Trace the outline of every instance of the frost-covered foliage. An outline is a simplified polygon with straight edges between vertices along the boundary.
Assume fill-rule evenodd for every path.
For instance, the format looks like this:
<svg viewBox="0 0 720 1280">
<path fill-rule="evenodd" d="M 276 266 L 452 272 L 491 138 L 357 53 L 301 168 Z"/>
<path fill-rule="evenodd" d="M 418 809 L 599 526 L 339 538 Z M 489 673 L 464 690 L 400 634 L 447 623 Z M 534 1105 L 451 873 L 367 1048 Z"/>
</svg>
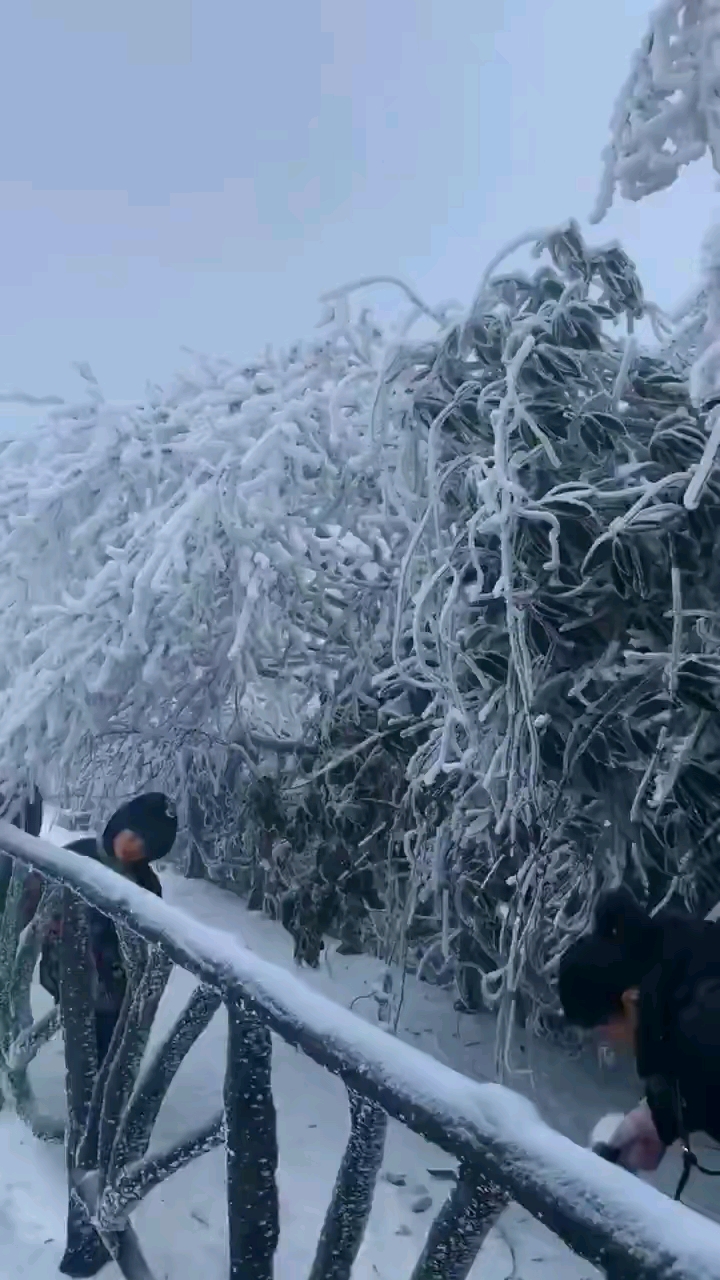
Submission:
<svg viewBox="0 0 720 1280">
<path fill-rule="evenodd" d="M 703 907 L 720 895 L 717 855 L 720 679 L 717 434 L 712 417 L 691 400 L 679 345 L 669 358 L 640 349 L 633 331 L 644 315 L 657 322 L 630 262 L 618 246 L 590 250 L 573 224 L 539 238 L 544 261 L 533 275 L 486 276 L 467 317 L 434 316 L 437 337 L 414 343 L 399 330 L 389 342 L 364 313 L 355 320 L 341 298 L 324 339 L 244 371 L 213 361 L 141 409 L 92 402 L 80 411 L 59 411 L 32 441 L 11 445 L 0 459 L 0 559 L 2 574 L 0 735 L 8 773 L 29 765 L 38 781 L 84 809 L 154 781 L 176 794 L 205 865 L 282 919 L 295 938 L 298 957 L 316 964 L 324 931 L 419 966 L 422 977 L 456 984 L 463 1006 L 498 1005 L 506 1032 L 520 1012 L 544 1024 L 553 1016 L 552 974 L 561 948 L 586 923 L 597 892 L 623 877 L 654 906 L 673 895 Z M 398 993 L 385 986 L 375 994 L 382 1015 L 390 1020 Z"/>
<path fill-rule="evenodd" d="M 403 556 L 388 664 L 371 681 L 376 707 L 366 701 L 353 712 L 366 731 L 367 752 L 325 774 L 316 806 L 327 820 L 360 818 L 356 832 L 392 865 L 391 884 L 402 883 L 404 912 L 390 914 L 395 937 L 424 933 L 423 972 L 456 979 L 466 1003 L 472 975 L 482 970 L 482 995 L 510 1013 L 519 996 L 540 1016 L 552 1008 L 549 979 L 567 936 L 585 927 L 598 890 L 624 877 L 654 906 L 673 895 L 706 908 L 720 890 L 715 835 L 720 819 L 716 773 L 720 684 L 717 543 L 720 485 L 714 466 L 715 434 L 689 399 L 686 379 L 662 358 L 636 349 L 631 328 L 646 309 L 633 266 L 618 247 L 589 251 L 572 225 L 547 241 L 551 262 L 530 279 L 520 275 L 492 280 L 483 288 L 471 316 L 439 341 L 424 368 L 417 365 L 413 407 L 400 424 L 414 463 L 404 502 L 413 533 Z M 372 802 L 375 795 L 388 802 L 386 815 Z"/>
<path fill-rule="evenodd" d="M 592 221 L 600 222 L 610 207 L 617 189 L 624 198 L 636 201 L 674 184 L 683 168 L 709 151 L 715 170 L 720 172 L 720 0 L 665 0 L 652 15 L 646 37 L 633 60 L 631 72 L 618 98 L 611 122 L 611 140 L 604 154 L 604 173 Z M 695 404 L 704 405 L 720 392 L 720 233 L 716 226 L 709 231 L 703 250 L 702 283 L 676 312 L 676 327 L 666 345 L 666 357 L 684 367 L 695 361 L 690 387 Z"/>
<path fill-rule="evenodd" d="M 616 187 L 625 198 L 635 200 L 672 185 L 682 167 L 702 157 L 709 148 L 716 169 L 720 164 L 720 0 L 664 0 L 652 15 L 647 35 L 634 58 L 629 77 L 621 91 L 613 114 L 611 141 L 604 155 L 604 177 L 593 218 L 599 222 L 610 206 Z"/>
<path fill-rule="evenodd" d="M 88 369 L 89 400 L 76 408 L 59 408 L 39 431 L 6 447 L 1 457 L 0 556 L 3 565 L 0 727 L 7 772 L 25 765 L 51 789 L 96 806 L 103 791 L 127 793 L 150 776 L 184 794 L 187 774 L 200 800 L 223 779 L 231 787 L 237 761 L 249 772 L 269 740 L 287 752 L 293 733 L 332 688 L 335 672 L 354 661 L 371 663 L 385 595 L 406 530 L 383 510 L 382 456 L 370 412 L 388 346 L 366 313 L 350 323 L 342 296 L 328 308 L 324 330 L 315 341 L 240 369 L 227 361 L 201 359 L 166 392 L 149 389 L 144 405 L 106 405 Z"/>
</svg>

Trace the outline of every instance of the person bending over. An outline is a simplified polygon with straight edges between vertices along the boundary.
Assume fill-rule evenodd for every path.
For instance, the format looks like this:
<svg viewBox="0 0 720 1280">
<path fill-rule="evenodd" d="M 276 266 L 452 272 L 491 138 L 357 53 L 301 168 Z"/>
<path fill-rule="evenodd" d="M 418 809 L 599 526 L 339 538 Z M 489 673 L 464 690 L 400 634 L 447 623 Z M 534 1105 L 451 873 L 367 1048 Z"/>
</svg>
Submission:
<svg viewBox="0 0 720 1280">
<path fill-rule="evenodd" d="M 577 939 L 563 955 L 559 969 L 558 993 L 567 1022 L 585 1029 L 601 1029 L 608 1041 L 628 1047 L 634 1055 L 637 1071 L 645 1087 L 645 1101 L 624 1118 L 603 1152 L 634 1173 L 657 1169 L 668 1147 L 681 1139 L 686 1153 L 686 1175 L 693 1160 L 689 1145 L 690 1135 L 701 1130 L 720 1143 L 720 925 L 665 909 L 652 918 L 625 888 L 605 893 L 598 901 L 591 932 Z"/>
</svg>

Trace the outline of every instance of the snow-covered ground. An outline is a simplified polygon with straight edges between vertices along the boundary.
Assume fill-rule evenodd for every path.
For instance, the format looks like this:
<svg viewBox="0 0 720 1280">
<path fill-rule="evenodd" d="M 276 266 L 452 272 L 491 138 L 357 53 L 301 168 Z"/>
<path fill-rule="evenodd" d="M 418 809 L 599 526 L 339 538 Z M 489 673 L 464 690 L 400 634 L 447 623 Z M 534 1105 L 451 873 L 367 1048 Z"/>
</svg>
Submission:
<svg viewBox="0 0 720 1280">
<path fill-rule="evenodd" d="M 278 1112 L 280 1155 L 281 1238 L 276 1269 L 277 1280 L 298 1280 L 308 1272 L 348 1131 L 347 1099 L 341 1082 L 277 1039 L 274 1048 L 274 1092 Z M 0 1278 L 30 1276 L 37 1280 L 55 1277 L 64 1237 L 65 1186 L 62 1150 L 38 1143 L 16 1118 L 0 1114 Z M 226 1275 L 225 1183 L 223 1150 L 218 1148 L 169 1180 L 149 1196 L 133 1217 L 147 1255 L 159 1278 L 223 1280 Z M 389 1130 L 384 1168 L 378 1187 L 365 1241 L 354 1271 L 355 1280 L 389 1280 L 410 1275 L 432 1217 L 447 1193 L 448 1183 L 432 1177 L 428 1171 L 452 1167 L 452 1160 L 393 1121 Z M 444 1061 L 481 1080 L 492 1075 L 492 1025 L 490 1020 L 457 1016 L 446 994 L 408 980 L 399 1034 Z M 635 1099 L 629 1086 L 611 1078 L 602 1090 L 588 1068 L 564 1061 L 560 1078 L 556 1054 L 535 1045 L 532 1052 L 533 1076 L 521 1075 L 511 1083 L 532 1095 L 549 1121 L 581 1142 L 602 1111 L 626 1106 Z M 520 1209 L 511 1207 L 486 1243 L 471 1276 L 487 1280 L 551 1280 L 588 1280 L 595 1273 Z M 222 1010 L 186 1059 L 163 1106 L 154 1134 L 161 1146 L 217 1109 L 223 1087 L 225 1024 Z M 259 955 L 292 970 L 291 940 L 276 924 L 247 912 L 238 900 L 211 885 L 190 883 L 168 872 L 162 877 L 166 898 L 196 918 L 235 935 Z M 381 965 L 366 957 L 342 958 L 332 954 L 327 966 L 304 975 L 307 982 L 345 1006 L 371 991 Z M 43 1109 L 61 1115 L 64 1105 L 62 1047 L 56 1041 L 42 1051 L 32 1068 L 33 1082 Z M 194 982 L 187 973 L 175 970 L 158 1015 L 159 1032 L 178 1014 Z M 433 1208 L 417 1214 L 412 1206 L 429 1195 Z M 357 1013 L 372 1016 L 372 1000 L 359 1000 Z M 696 1191 L 707 1197 L 709 1180 L 697 1179 Z M 109 1266 L 102 1274 L 112 1280 L 120 1273 Z M 671 1185 L 673 1170 L 663 1171 L 664 1185 Z M 46 997 L 37 992 L 38 1010 Z"/>
</svg>

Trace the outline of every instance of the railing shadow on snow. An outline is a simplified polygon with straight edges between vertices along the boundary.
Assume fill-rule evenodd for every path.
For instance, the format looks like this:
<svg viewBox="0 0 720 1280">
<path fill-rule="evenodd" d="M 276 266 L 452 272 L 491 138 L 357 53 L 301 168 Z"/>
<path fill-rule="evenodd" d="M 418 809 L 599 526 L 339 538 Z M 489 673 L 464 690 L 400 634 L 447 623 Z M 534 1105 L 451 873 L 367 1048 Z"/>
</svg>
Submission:
<svg viewBox="0 0 720 1280">
<path fill-rule="evenodd" d="M 227 936 L 199 924 L 103 866 L 0 823 L 0 850 L 14 859 L 0 926 L 0 1080 L 3 1095 L 41 1137 L 59 1136 L 38 1114 L 26 1071 L 36 1052 L 63 1025 L 68 1119 L 64 1135 L 69 1187 L 68 1240 L 61 1270 L 70 1275 L 93 1275 L 113 1256 L 126 1280 L 154 1280 L 132 1222 L 132 1211 L 154 1187 L 213 1146 L 226 1145 L 229 1280 L 271 1280 L 279 1233 L 276 1119 L 271 1080 L 272 1032 L 345 1081 L 349 1099 L 350 1132 L 310 1272 L 310 1280 L 348 1280 L 365 1230 L 382 1161 L 389 1115 L 458 1160 L 457 1181 L 431 1228 L 410 1280 L 464 1280 L 485 1238 L 511 1200 L 518 1202 L 583 1258 L 617 1280 L 720 1280 L 720 1227 L 573 1144 L 544 1125 L 532 1104 L 501 1086 L 473 1082 L 310 990 L 300 979 L 250 953 Z M 153 1125 L 177 1070 L 222 1003 L 228 1011 L 228 1041 L 224 1096 L 216 1115 L 169 1150 L 149 1155 Z M 98 908 L 116 923 L 129 979 L 125 1004 L 107 1059 L 98 1072 L 91 996 L 86 906 Z M 29 993 L 47 922 L 61 902 L 64 914 L 59 1008 L 33 1023 Z M 176 1024 L 152 1053 L 145 1054 L 153 1019 L 174 964 L 200 980 Z M 31 869 L 45 877 L 41 902 L 31 923 L 21 932 L 19 910 L 24 883 Z"/>
</svg>

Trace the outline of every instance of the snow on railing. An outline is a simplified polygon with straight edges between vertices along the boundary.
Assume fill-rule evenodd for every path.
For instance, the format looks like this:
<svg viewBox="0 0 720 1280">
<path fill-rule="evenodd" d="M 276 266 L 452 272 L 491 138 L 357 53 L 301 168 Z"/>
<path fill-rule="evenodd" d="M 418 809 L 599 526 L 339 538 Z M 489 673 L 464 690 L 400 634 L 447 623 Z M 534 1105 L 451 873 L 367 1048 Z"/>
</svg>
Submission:
<svg viewBox="0 0 720 1280">
<path fill-rule="evenodd" d="M 34 1051 L 52 1032 L 31 1023 L 29 989 L 45 926 L 62 893 L 64 915 L 61 947 L 60 1014 L 64 1030 L 69 1118 L 66 1135 L 71 1203 L 64 1273 L 92 1275 L 112 1253 L 128 1280 L 153 1280 L 130 1220 L 131 1210 L 160 1181 L 218 1143 L 226 1142 L 231 1280 L 271 1280 L 278 1237 L 277 1136 L 271 1081 L 271 1031 L 344 1080 L 350 1099 L 351 1131 L 313 1264 L 310 1280 L 348 1280 L 366 1225 L 381 1162 L 388 1114 L 459 1160 L 458 1181 L 432 1227 L 411 1280 L 460 1280 L 467 1276 L 483 1240 L 513 1198 L 579 1254 L 617 1280 L 720 1280 L 720 1227 L 550 1130 L 530 1102 L 500 1086 L 473 1082 L 310 990 L 300 979 L 263 960 L 222 933 L 201 925 L 102 865 L 0 823 L 0 849 L 15 860 L 0 926 L 0 1042 L 3 1090 L 38 1128 L 25 1071 Z M 223 1001 L 228 1011 L 228 1055 L 223 1106 L 214 1118 L 172 1150 L 147 1156 L 153 1125 L 165 1094 L 184 1057 Z M 111 917 L 118 929 L 129 979 L 125 1008 L 105 1062 L 98 1071 L 87 949 L 86 903 Z M 169 1035 L 142 1068 L 151 1023 L 173 962 L 195 975 L 200 983 Z M 29 868 L 48 878 L 35 919 L 20 934 L 18 906 Z"/>
</svg>

